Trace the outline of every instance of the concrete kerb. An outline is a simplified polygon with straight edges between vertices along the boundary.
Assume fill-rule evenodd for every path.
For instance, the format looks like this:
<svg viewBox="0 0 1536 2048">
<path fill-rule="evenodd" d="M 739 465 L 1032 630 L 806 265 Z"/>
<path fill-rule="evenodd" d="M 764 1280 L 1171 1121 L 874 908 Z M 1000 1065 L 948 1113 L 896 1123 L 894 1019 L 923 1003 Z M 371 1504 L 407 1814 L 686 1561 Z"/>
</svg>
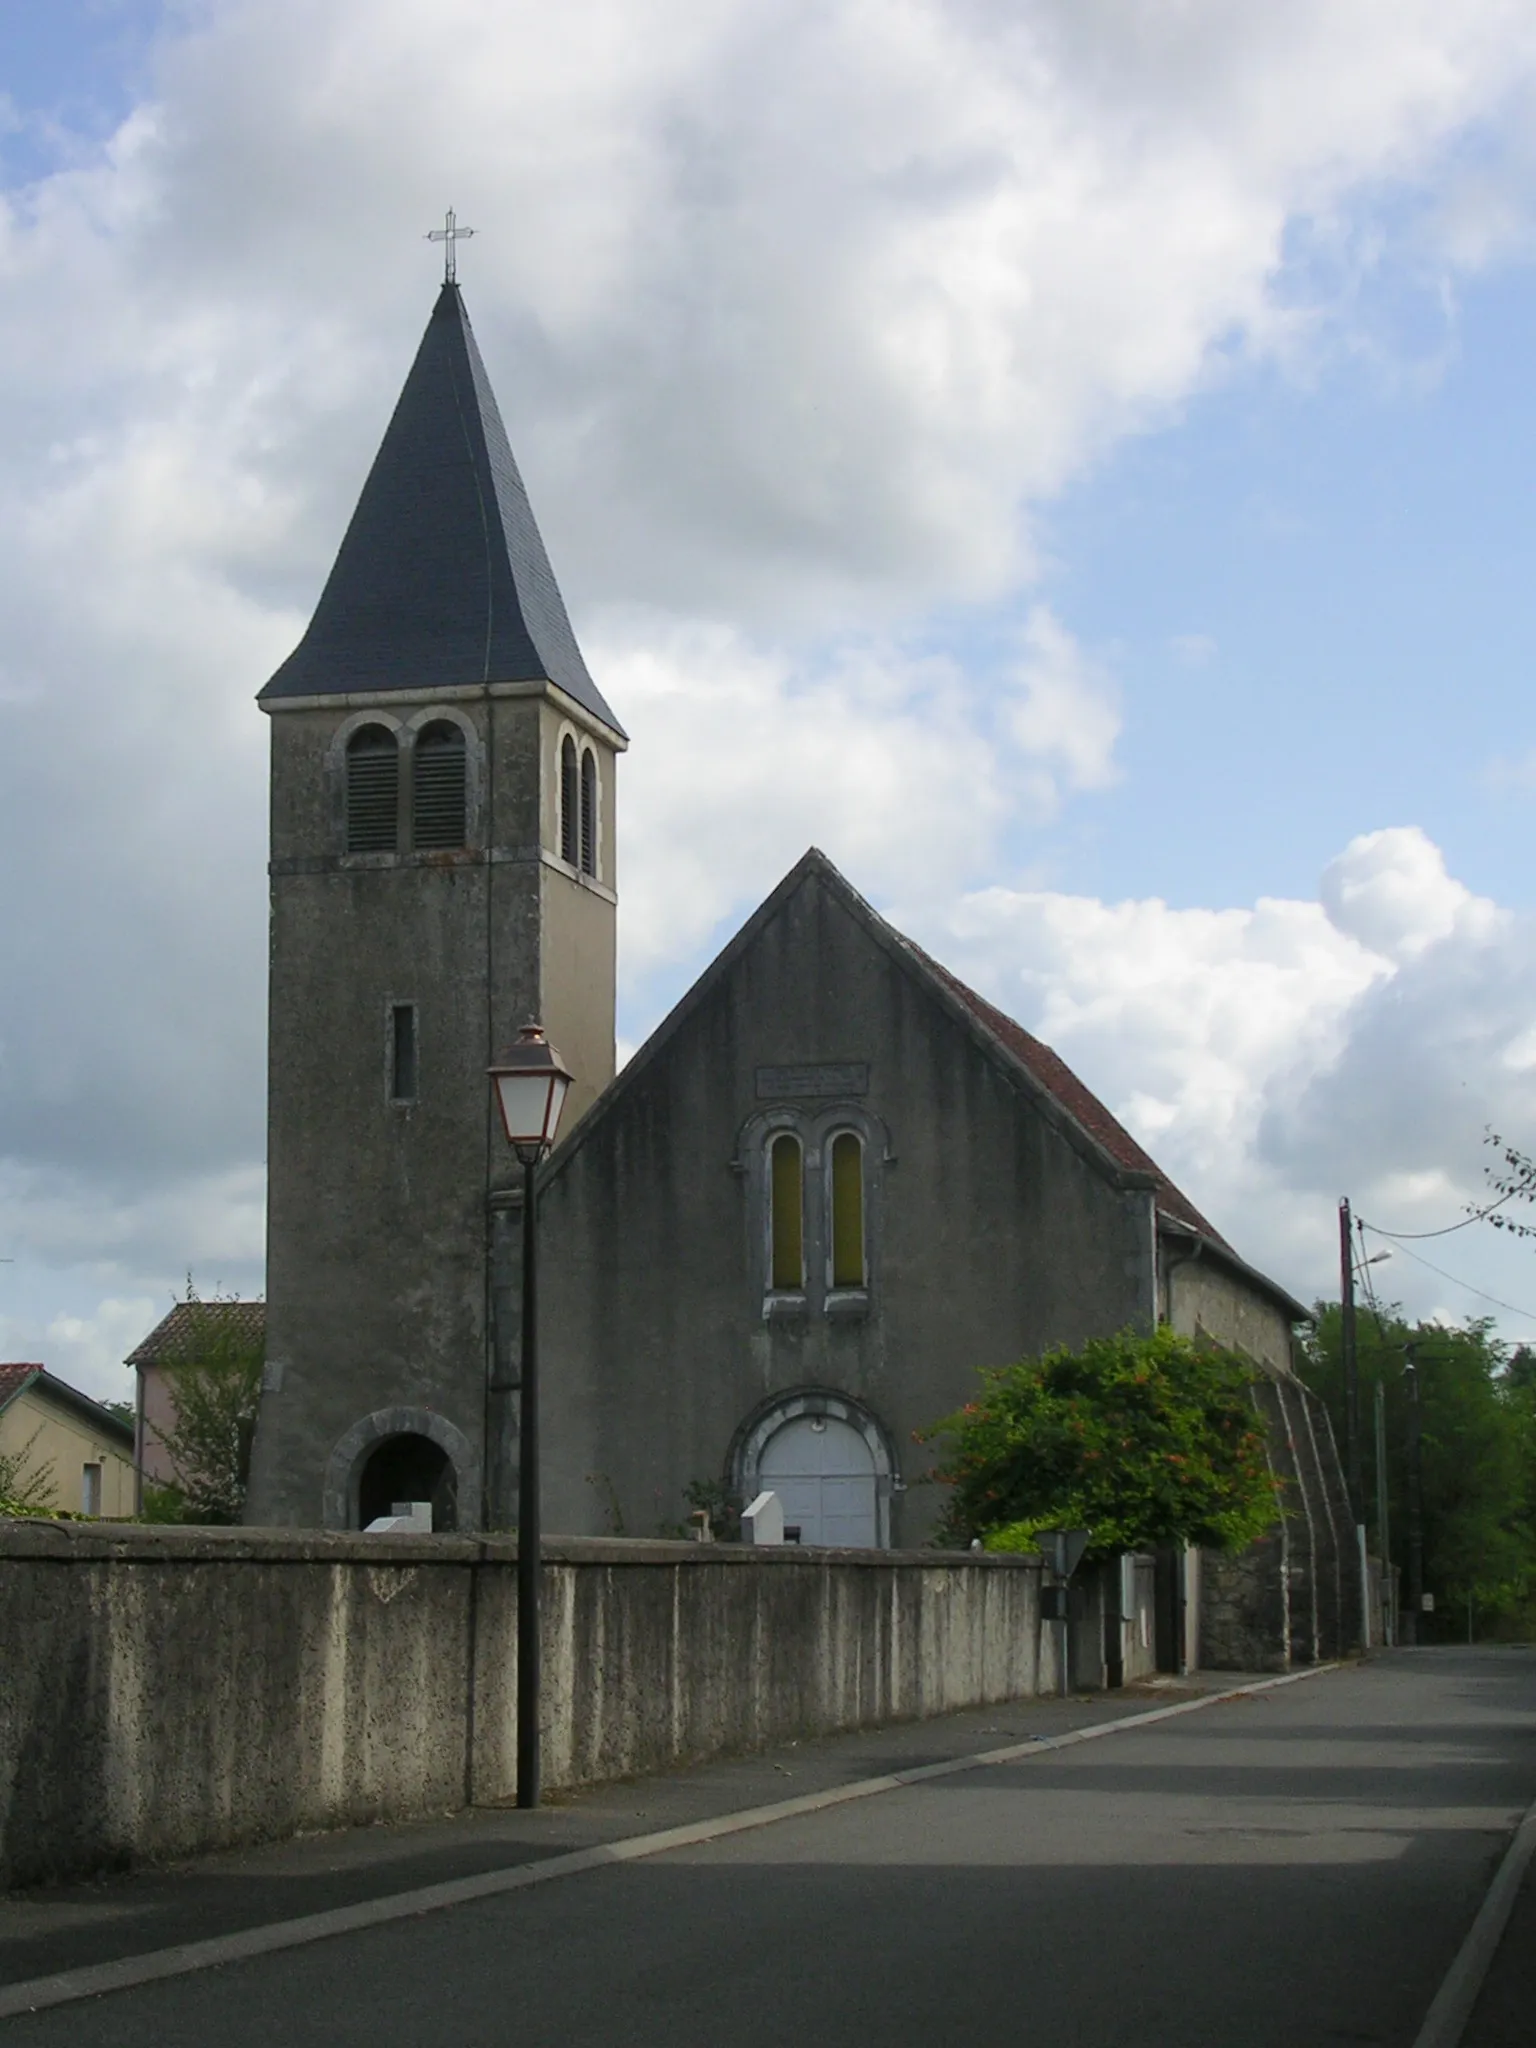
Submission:
<svg viewBox="0 0 1536 2048">
<path fill-rule="evenodd" d="M 1526 1872 L 1536 1854 L 1536 1805 L 1534 1801 L 1516 1830 L 1471 1927 L 1426 2016 L 1412 2048 L 1457 2048 L 1493 1961 Z"/>
<path fill-rule="evenodd" d="M 1115 1733 L 1142 1728 L 1245 1696 L 1266 1692 L 1340 1669 L 1334 1661 L 1062 1733 L 906 1769 L 681 1826 L 585 1848 L 538 1862 L 448 1881 L 381 1898 L 17 1983 L 0 1990 L 0 2020 L 237 1962 L 581 1874 L 586 1871 L 660 1855 L 947 1776 L 1025 1761 Z M 1416 2042 L 1415 2048 L 1453 2048 L 1453 2037 Z"/>
</svg>

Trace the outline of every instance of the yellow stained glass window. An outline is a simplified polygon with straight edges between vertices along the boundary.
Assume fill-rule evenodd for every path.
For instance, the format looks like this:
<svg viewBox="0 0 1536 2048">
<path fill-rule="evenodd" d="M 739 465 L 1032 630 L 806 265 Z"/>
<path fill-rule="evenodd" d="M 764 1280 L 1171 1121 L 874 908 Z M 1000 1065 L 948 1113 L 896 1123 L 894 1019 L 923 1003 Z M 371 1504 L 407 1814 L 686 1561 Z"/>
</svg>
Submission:
<svg viewBox="0 0 1536 2048">
<path fill-rule="evenodd" d="M 802 1168 L 801 1145 L 796 1137 L 782 1133 L 773 1140 L 770 1157 L 771 1257 L 771 1287 L 776 1291 L 798 1291 L 804 1286 Z"/>
<path fill-rule="evenodd" d="M 831 1152 L 832 1283 L 835 1288 L 865 1286 L 862 1144 L 853 1132 L 842 1132 L 834 1139 Z"/>
</svg>

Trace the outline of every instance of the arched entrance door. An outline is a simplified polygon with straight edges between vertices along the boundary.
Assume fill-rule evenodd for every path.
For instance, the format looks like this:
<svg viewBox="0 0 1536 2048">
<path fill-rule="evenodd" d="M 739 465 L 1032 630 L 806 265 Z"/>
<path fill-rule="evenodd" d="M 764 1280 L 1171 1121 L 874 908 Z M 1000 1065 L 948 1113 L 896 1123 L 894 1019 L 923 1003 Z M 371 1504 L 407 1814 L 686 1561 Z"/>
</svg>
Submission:
<svg viewBox="0 0 1536 2048">
<path fill-rule="evenodd" d="M 863 1435 L 841 1419 L 828 1414 L 802 1414 L 788 1421 L 770 1437 L 759 1460 L 760 1486 L 779 1494 L 786 1524 L 800 1526 L 802 1543 L 850 1547 L 876 1547 L 879 1543 L 875 1465 L 871 1450 Z"/>
<path fill-rule="evenodd" d="M 384 1438 L 374 1448 L 360 1469 L 358 1485 L 359 1526 L 365 1530 L 373 1520 L 389 1515 L 396 1502 L 430 1500 L 435 1532 L 457 1528 L 457 1478 L 453 1463 L 442 1446 L 423 1434 L 403 1433 Z"/>
</svg>

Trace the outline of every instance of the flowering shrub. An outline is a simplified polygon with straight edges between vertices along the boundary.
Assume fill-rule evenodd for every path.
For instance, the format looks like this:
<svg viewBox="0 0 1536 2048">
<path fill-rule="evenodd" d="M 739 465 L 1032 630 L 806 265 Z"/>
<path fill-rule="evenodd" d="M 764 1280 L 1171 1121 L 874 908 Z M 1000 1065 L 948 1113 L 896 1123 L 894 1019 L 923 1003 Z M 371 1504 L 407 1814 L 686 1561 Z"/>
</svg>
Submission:
<svg viewBox="0 0 1536 2048">
<path fill-rule="evenodd" d="M 1235 1353 L 1191 1342 L 1163 1326 L 1150 1336 L 1129 1332 L 982 1372 L 979 1398 L 918 1435 L 943 1447 L 935 1478 L 951 1490 L 939 1525 L 940 1542 L 966 1544 L 979 1537 L 988 1550 L 1032 1550 L 1040 1529 L 1077 1526 L 1092 1531 L 1089 1556 L 1100 1556 L 1189 1542 L 1221 1550 L 1242 1549 L 1276 1520 L 1277 1501 L 1250 1389 L 1253 1368 Z"/>
</svg>

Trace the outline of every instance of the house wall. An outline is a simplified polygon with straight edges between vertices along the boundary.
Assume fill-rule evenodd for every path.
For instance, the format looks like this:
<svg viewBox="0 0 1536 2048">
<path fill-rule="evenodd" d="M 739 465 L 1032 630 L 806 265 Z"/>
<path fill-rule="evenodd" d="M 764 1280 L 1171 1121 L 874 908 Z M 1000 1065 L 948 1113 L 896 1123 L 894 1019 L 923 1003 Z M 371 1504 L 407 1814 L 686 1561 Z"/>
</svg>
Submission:
<svg viewBox="0 0 1536 2048">
<path fill-rule="evenodd" d="M 164 1440 L 175 1428 L 177 1419 L 171 1377 L 161 1365 L 151 1365 L 137 1368 L 142 1388 L 141 1427 L 138 1456 L 145 1478 L 153 1484 L 163 1485 L 173 1483 L 176 1471 Z"/>
<path fill-rule="evenodd" d="M 1164 1317 L 1177 1332 L 1190 1338 L 1202 1332 L 1216 1343 L 1234 1348 L 1280 1372 L 1291 1372 L 1291 1323 L 1285 1311 L 1269 1294 L 1209 1256 L 1191 1257 L 1175 1248 L 1164 1256 Z"/>
<path fill-rule="evenodd" d="M 130 1516 L 134 1510 L 134 1472 L 131 1458 L 127 1457 L 118 1441 L 28 1387 L 0 1413 L 0 1452 L 13 1455 L 27 1449 L 31 1467 L 50 1467 L 54 1507 L 76 1513 L 84 1511 L 83 1468 L 89 1462 L 102 1467 L 101 1515 L 108 1518 Z"/>
<path fill-rule="evenodd" d="M 290 1834 L 505 1800 L 515 1792 L 516 1546 L 463 1539 L 53 1525 L 0 1524 L 0 1756 L 0 1888 Z M 1055 1690 L 1052 1635 L 1039 1629 L 1039 1560 L 770 1550 L 687 1544 L 597 1542 L 546 1547 L 543 1642 L 545 1782 L 551 1789 L 641 1772 L 765 1744 Z"/>
<path fill-rule="evenodd" d="M 935 1454 L 912 1437 L 973 1396 L 978 1368 L 1153 1318 L 1151 1194 L 1119 1185 L 933 991 L 902 964 L 812 871 L 744 945 L 652 1056 L 643 1055 L 551 1168 L 540 1200 L 541 1298 L 546 1527 L 647 1535 L 684 1517 L 688 1483 L 728 1479 L 744 1429 L 766 1404 L 797 1389 L 834 1390 L 860 1404 L 881 1430 L 892 1467 L 884 1509 L 891 1543 L 925 1541 L 941 1502 L 923 1481 Z M 829 1300 L 824 1267 L 811 1256 L 803 1300 L 765 1302 L 767 1120 L 793 1114 L 811 1139 L 846 1122 L 865 1131 L 869 1275 L 866 1299 Z M 517 1209 L 506 1211 L 498 1240 L 498 1340 L 508 1374 L 516 1375 L 519 1239 Z M 824 1163 L 813 1142 L 806 1166 L 812 1210 Z"/>
<path fill-rule="evenodd" d="M 1253 1392 L 1276 1492 L 1277 1519 L 1266 1535 L 1239 1556 L 1200 1552 L 1203 1597 L 1198 1604 L 1198 1663 L 1210 1669 L 1281 1670 L 1351 1653 L 1365 1642 L 1361 1586 L 1341 1468 L 1325 1407 L 1293 1371 L 1290 1324 L 1285 1309 L 1258 1286 L 1209 1255 L 1190 1259 L 1176 1249 L 1165 1257 L 1163 1284 L 1165 1311 L 1174 1328 L 1191 1337 L 1201 1334 L 1240 1351 L 1260 1365 Z"/>
</svg>

